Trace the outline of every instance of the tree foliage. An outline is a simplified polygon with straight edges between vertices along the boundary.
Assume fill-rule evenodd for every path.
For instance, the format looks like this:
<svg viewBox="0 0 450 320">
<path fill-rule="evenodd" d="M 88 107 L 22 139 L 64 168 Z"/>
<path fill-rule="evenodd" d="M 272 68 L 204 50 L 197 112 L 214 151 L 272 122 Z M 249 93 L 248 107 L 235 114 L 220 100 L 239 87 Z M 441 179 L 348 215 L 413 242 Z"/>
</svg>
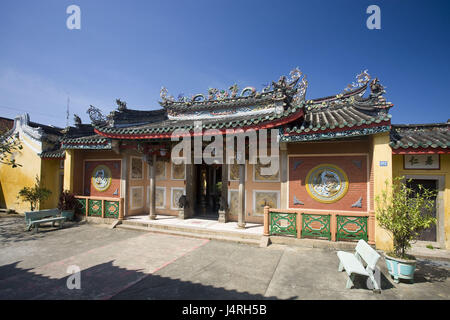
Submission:
<svg viewBox="0 0 450 320">
<path fill-rule="evenodd" d="M 404 177 L 393 178 L 393 182 L 390 186 L 386 180 L 386 187 L 379 196 L 375 198 L 378 205 L 376 212 L 376 217 L 380 226 L 390 232 L 393 238 L 394 250 L 391 254 L 399 258 L 407 258 L 406 252 L 411 246 L 411 242 L 417 239 L 421 231 L 431 226 L 436 223 L 436 219 L 431 214 L 435 206 L 435 202 L 432 198 L 436 196 L 436 191 L 429 190 L 418 184 L 419 193 L 406 185 Z"/>
<path fill-rule="evenodd" d="M 34 211 L 38 204 L 42 201 L 43 201 L 47 200 L 50 196 L 52 192 L 48 189 L 40 186 L 40 181 L 37 175 L 36 178 L 36 182 L 34 186 L 32 187 L 25 187 L 20 190 L 17 198 L 21 198 L 24 202 L 29 202 L 31 211 Z"/>
<path fill-rule="evenodd" d="M 12 166 L 14 168 L 22 165 L 17 164 L 13 156 L 15 152 L 23 148 L 18 137 L 18 134 L 9 136 L 5 135 L 6 129 L 0 127 L 0 163 Z"/>
</svg>

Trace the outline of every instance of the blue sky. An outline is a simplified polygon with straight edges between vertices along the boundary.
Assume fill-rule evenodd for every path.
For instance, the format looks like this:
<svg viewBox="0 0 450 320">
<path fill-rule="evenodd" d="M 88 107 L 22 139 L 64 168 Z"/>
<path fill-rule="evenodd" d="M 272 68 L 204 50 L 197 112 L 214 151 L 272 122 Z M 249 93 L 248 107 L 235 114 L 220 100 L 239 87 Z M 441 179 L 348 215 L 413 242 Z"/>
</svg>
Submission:
<svg viewBox="0 0 450 320">
<path fill-rule="evenodd" d="M 241 87 L 254 86 L 260 89 L 266 84 L 298 66 L 309 78 L 308 99 L 340 93 L 365 68 L 385 86 L 387 100 L 394 103 L 392 123 L 417 123 L 444 122 L 450 118 L 448 95 L 450 91 L 450 18 L 450 1 L 366 1 L 362 0 L 322 1 L 235 1 L 193 0 L 189 1 L 111 0 L 42 0 L 38 1 L 2 0 L 0 4 L 0 116 L 11 118 L 27 111 L 33 121 L 65 127 L 67 96 L 70 95 L 70 124 L 73 112 L 79 114 L 84 122 L 88 122 L 86 110 L 91 103 L 107 113 L 114 108 L 116 97 L 126 101 L 129 108 L 144 109 L 158 109 L 159 89 L 165 85 L 171 95 L 205 93 L 209 87 L 227 88 L 235 82 Z M 69 30 L 66 26 L 66 7 L 76 3 L 81 9 L 81 30 Z M 381 9 L 381 30 L 366 29 L 366 7 L 376 3 Z"/>
</svg>

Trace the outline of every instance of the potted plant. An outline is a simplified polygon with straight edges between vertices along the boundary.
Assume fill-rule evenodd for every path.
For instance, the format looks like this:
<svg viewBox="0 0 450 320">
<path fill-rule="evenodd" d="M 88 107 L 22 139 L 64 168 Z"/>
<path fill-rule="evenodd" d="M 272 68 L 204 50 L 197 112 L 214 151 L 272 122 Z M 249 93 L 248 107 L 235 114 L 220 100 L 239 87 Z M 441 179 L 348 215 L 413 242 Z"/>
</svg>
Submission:
<svg viewBox="0 0 450 320">
<path fill-rule="evenodd" d="M 63 191 L 60 196 L 59 199 L 58 208 L 61 212 L 61 216 L 66 218 L 66 220 L 73 220 L 75 209 L 77 209 L 79 205 L 79 203 L 74 194 L 68 191 Z"/>
<path fill-rule="evenodd" d="M 405 182 L 405 177 L 398 177 L 393 179 L 393 183 L 390 187 L 386 181 L 386 188 L 376 199 L 378 206 L 376 213 L 378 224 L 389 232 L 393 239 L 393 251 L 385 253 L 385 258 L 387 267 L 390 274 L 398 284 L 399 279 L 407 279 L 413 282 L 416 265 L 416 261 L 414 256 L 407 254 L 407 250 L 411 247 L 411 242 L 417 239 L 421 231 L 431 226 L 436 223 L 436 219 L 431 214 L 435 204 L 433 198 L 437 192 L 426 189 L 422 185 L 418 185 L 418 192 L 409 187 Z"/>
</svg>

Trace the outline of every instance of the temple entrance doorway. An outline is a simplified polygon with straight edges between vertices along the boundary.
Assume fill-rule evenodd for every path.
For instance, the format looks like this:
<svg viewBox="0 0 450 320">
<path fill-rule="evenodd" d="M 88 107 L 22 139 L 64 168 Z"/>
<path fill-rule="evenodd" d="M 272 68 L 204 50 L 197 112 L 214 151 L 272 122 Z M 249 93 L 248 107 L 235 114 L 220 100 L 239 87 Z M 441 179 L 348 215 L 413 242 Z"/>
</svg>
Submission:
<svg viewBox="0 0 450 320">
<path fill-rule="evenodd" d="M 197 164 L 195 167 L 195 177 L 196 181 L 195 186 L 196 186 L 195 190 L 196 194 L 195 198 L 194 215 L 196 217 L 202 217 L 206 218 L 217 219 L 220 205 L 220 201 L 222 184 L 222 166 L 220 165 Z"/>
<path fill-rule="evenodd" d="M 429 179 L 412 179 L 406 183 L 409 188 L 413 189 L 415 193 L 420 193 L 419 185 L 422 185 L 422 187 L 432 191 L 437 191 L 437 185 L 438 181 Z M 418 240 L 436 242 L 437 240 L 437 230 L 436 225 L 432 225 L 432 226 L 422 231 L 419 236 Z M 437 216 L 436 211 L 436 195 L 431 199 L 434 203 L 434 208 L 430 215 L 436 218 Z"/>
</svg>

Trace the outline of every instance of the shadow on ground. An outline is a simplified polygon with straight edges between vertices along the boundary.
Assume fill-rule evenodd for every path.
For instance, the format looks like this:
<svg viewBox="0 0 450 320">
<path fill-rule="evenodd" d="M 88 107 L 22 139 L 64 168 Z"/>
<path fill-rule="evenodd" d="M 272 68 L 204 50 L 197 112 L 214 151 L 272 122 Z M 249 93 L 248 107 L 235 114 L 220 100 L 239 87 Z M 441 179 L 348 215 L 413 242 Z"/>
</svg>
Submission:
<svg viewBox="0 0 450 320">
<path fill-rule="evenodd" d="M 356 274 L 355 276 L 353 288 L 358 289 L 369 289 L 368 284 L 368 277 Z M 380 270 L 380 286 L 382 291 L 390 290 L 391 289 L 395 289 L 395 287 L 391 282 L 385 275 L 385 274 L 389 274 Z M 342 284 L 345 285 L 345 283 Z"/>
<path fill-rule="evenodd" d="M 432 261 L 426 260 L 417 261 L 416 271 L 414 275 L 414 282 L 416 283 L 429 282 L 433 283 L 434 282 L 445 282 L 450 275 L 450 271 L 444 268 L 439 266 Z"/>
<path fill-rule="evenodd" d="M 46 233 L 58 231 L 59 229 L 58 225 L 54 227 L 49 223 L 39 226 L 39 232 L 35 234 L 32 230 L 30 231 L 25 230 L 26 224 L 23 216 L 12 216 L 10 217 L 0 217 L 0 239 L 2 244 L 15 243 L 26 241 L 34 240 L 44 238 Z M 73 222 L 69 221 L 64 223 L 63 229 L 79 227 L 79 222 Z"/>
<path fill-rule="evenodd" d="M 0 267 L 0 300 L 28 299 L 49 300 L 59 299 L 64 300 L 89 299 L 145 299 L 150 300 L 169 299 L 192 299 L 196 300 L 215 299 L 257 300 L 266 299 L 276 299 L 276 297 L 265 297 L 261 295 L 242 292 L 174 279 L 153 274 L 148 274 L 140 271 L 124 269 L 113 265 L 113 261 L 106 262 L 81 271 L 80 283 L 81 289 L 68 289 L 67 283 L 75 283 L 74 276 L 69 274 L 61 279 L 55 279 L 36 274 L 29 269 L 23 269 L 16 267 L 20 261 Z"/>
</svg>

